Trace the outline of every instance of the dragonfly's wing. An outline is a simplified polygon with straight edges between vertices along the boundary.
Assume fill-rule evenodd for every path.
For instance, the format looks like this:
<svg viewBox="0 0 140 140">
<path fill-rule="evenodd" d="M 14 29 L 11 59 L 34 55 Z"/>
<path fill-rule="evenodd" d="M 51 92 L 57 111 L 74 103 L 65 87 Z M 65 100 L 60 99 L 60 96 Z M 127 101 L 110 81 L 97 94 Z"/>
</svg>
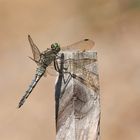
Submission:
<svg viewBox="0 0 140 140">
<path fill-rule="evenodd" d="M 52 63 L 48 66 L 47 67 L 43 76 L 46 77 L 47 77 L 47 75 L 53 76 L 57 76 L 58 75 L 56 69 L 55 71 L 54 64 Z"/>
<path fill-rule="evenodd" d="M 92 57 L 92 59 L 88 58 L 84 58 L 82 59 L 77 59 L 79 60 L 75 59 L 68 59 L 64 60 L 65 65 L 74 65 L 72 64 L 77 65 L 84 65 L 84 66 L 88 65 L 97 61 L 97 59 L 93 59 Z"/>
<path fill-rule="evenodd" d="M 44 75 L 46 78 L 46 75 L 50 74 L 48 75 L 52 76 L 57 76 L 58 74 L 58 73 L 55 69 L 53 63 L 47 67 L 46 70 L 45 74 Z"/>
<path fill-rule="evenodd" d="M 90 50 L 94 47 L 95 43 L 95 42 L 89 39 L 86 39 L 82 40 L 78 42 L 72 44 L 61 48 L 62 51 L 75 51 L 76 50 L 81 51 Z"/>
<path fill-rule="evenodd" d="M 32 50 L 33 55 L 33 59 L 36 63 L 37 62 L 40 60 L 40 54 L 41 54 L 38 48 L 34 43 L 31 37 L 29 36 L 31 35 L 28 35 L 28 39 Z"/>
<path fill-rule="evenodd" d="M 65 63 L 65 67 L 68 72 L 75 74 L 79 74 L 80 72 L 84 77 L 85 71 L 88 71 L 86 69 L 90 67 L 91 63 L 93 66 L 95 64 L 97 60 L 95 59 L 83 58 L 85 59 L 71 60 L 73 59 L 69 60 L 65 60 L 66 62 Z M 96 75 L 97 75 L 94 71 L 93 73 Z"/>
<path fill-rule="evenodd" d="M 71 59 L 61 60 L 57 60 L 57 62 L 60 69 L 61 62 L 62 63 L 64 63 L 64 68 L 67 68 L 65 69 L 70 70 L 72 67 L 73 71 L 75 69 L 79 70 L 77 69 L 82 68 L 83 64 L 85 66 L 90 64 L 96 62 L 96 59 L 93 59 L 85 58 L 83 59 L 77 59 L 79 60 Z M 51 63 L 46 69 L 44 76 L 46 77 L 48 74 L 52 76 L 58 76 L 59 73 L 56 71 L 54 67 L 54 63 Z"/>
<path fill-rule="evenodd" d="M 46 78 L 48 74 L 47 71 L 47 70 L 44 71 L 46 72 L 42 75 Z"/>
<path fill-rule="evenodd" d="M 46 73 L 50 75 L 51 76 L 58 76 L 58 72 L 55 71 L 54 68 L 47 67 L 49 68 L 46 70 Z"/>
<path fill-rule="evenodd" d="M 76 79 L 85 85 L 92 88 L 94 90 L 98 90 L 99 88 L 99 79 L 98 81 L 99 77 L 97 71 L 97 69 L 93 68 L 92 71 L 88 70 L 89 67 L 92 67 L 90 66 L 96 63 L 96 59 L 91 59 L 87 60 L 89 59 L 86 60 L 88 62 L 84 62 L 85 60 L 85 59 L 81 60 L 83 59 L 79 60 L 81 61 L 81 63 L 79 62 L 78 64 L 78 61 L 74 61 L 70 63 L 72 63 L 72 67 L 69 69 L 67 70 L 70 70 L 71 73 L 71 69 L 72 68 L 72 73 L 72 77 Z"/>
</svg>

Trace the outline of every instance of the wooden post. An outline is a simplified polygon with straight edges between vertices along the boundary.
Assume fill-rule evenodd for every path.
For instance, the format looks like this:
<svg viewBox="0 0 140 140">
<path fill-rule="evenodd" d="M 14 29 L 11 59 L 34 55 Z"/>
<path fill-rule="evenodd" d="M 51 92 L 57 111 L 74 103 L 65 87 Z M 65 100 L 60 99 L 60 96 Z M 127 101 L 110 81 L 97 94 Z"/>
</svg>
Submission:
<svg viewBox="0 0 140 140">
<path fill-rule="evenodd" d="M 56 85 L 56 130 L 57 134 L 56 136 L 56 140 L 99 140 L 100 124 L 100 106 L 99 85 L 99 79 L 97 67 L 97 53 L 95 52 L 90 51 L 88 52 L 70 52 L 64 53 L 64 57 L 62 54 L 62 59 L 66 60 L 61 66 L 61 68 L 63 67 L 67 67 L 69 72 L 72 74 L 68 74 L 70 73 L 64 74 L 64 78 L 61 73 L 58 78 Z M 63 77 L 65 81 L 64 83 Z"/>
</svg>

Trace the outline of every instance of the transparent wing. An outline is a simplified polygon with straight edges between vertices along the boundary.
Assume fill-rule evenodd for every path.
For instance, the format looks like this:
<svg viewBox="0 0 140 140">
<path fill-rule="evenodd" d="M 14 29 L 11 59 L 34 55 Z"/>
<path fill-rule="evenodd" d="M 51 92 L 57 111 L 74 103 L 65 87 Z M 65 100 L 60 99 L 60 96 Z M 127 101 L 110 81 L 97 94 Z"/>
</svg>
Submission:
<svg viewBox="0 0 140 140">
<path fill-rule="evenodd" d="M 45 73 L 42 75 L 46 78 L 48 74 L 46 70 L 45 69 Z"/>
<path fill-rule="evenodd" d="M 79 60 L 71 59 L 67 59 L 63 61 L 65 62 L 63 62 L 65 66 L 63 66 L 67 69 L 68 67 L 68 69 L 72 69 L 74 70 L 77 69 L 75 70 L 82 69 L 84 68 L 82 66 L 84 65 L 85 66 L 90 64 L 96 62 L 96 59 L 92 59 L 86 58 L 88 59 L 85 58 L 83 59 L 77 59 Z M 55 70 L 54 65 L 52 62 L 46 69 L 46 71 L 44 75 L 46 78 L 47 74 L 48 74 L 52 76 L 58 76 L 59 73 Z M 60 68 L 60 66 L 63 60 L 57 60 L 57 62 Z"/>
<path fill-rule="evenodd" d="M 41 54 L 38 48 L 34 43 L 31 37 L 29 36 L 31 35 L 28 35 L 28 39 L 32 50 L 33 56 L 33 61 L 34 59 L 37 63 L 40 59 L 40 54 Z"/>
<path fill-rule="evenodd" d="M 77 73 L 81 72 L 79 73 L 83 72 L 81 73 L 84 74 L 84 72 L 91 64 L 94 65 L 97 60 L 95 59 L 83 58 L 85 59 L 74 60 L 70 59 L 72 60 L 69 60 L 69 62 L 65 62 L 65 66 L 67 69 L 69 71 L 73 73 Z"/>
<path fill-rule="evenodd" d="M 65 65 L 72 65 L 73 64 L 78 66 L 79 65 L 84 65 L 84 66 L 88 65 L 97 61 L 97 59 L 93 59 L 92 57 L 92 59 L 88 58 L 85 58 L 81 59 L 77 59 L 79 60 L 73 59 L 68 59 L 64 60 Z"/>
<path fill-rule="evenodd" d="M 74 78 L 76 79 L 85 85 L 92 88 L 92 89 L 97 91 L 99 88 L 99 79 L 98 81 L 99 77 L 97 71 L 98 70 L 94 67 L 93 66 L 93 65 L 95 66 L 96 59 L 84 59 L 82 60 L 81 58 L 81 63 L 78 63 L 78 61 L 74 61 L 70 63 L 73 65 L 69 65 L 68 70 L 70 72 L 72 72 L 73 79 Z M 93 68 L 92 69 L 93 70 L 89 70 L 87 69 L 91 67 L 91 64 Z M 84 62 L 86 60 L 87 62 Z M 83 61 L 84 63 L 82 63 Z"/>
<path fill-rule="evenodd" d="M 46 69 L 44 76 L 45 78 L 47 75 L 54 76 L 58 76 L 58 72 L 55 70 L 54 65 L 52 62 Z"/>
<path fill-rule="evenodd" d="M 89 39 L 85 39 L 83 40 L 82 40 L 78 42 L 72 44 L 61 48 L 62 51 L 73 51 L 77 50 L 80 51 L 84 51 L 93 49 L 93 48 L 95 44 L 95 42 Z"/>
<path fill-rule="evenodd" d="M 58 76 L 58 72 L 53 68 L 55 67 L 51 67 L 49 66 L 47 70 L 46 68 L 46 73 L 50 75 L 51 76 Z"/>
</svg>

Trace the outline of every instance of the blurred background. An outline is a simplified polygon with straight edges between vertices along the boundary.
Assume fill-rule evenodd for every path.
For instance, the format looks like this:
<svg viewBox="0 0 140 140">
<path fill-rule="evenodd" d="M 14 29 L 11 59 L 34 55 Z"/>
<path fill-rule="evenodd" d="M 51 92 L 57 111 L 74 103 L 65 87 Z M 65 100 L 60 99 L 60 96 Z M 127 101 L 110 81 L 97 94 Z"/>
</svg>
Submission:
<svg viewBox="0 0 140 140">
<path fill-rule="evenodd" d="M 55 140 L 55 130 L 54 109 L 55 105 L 54 98 L 54 87 L 55 77 L 48 76 L 47 78 L 42 78 L 26 103 L 20 110 L 16 108 L 20 99 L 24 93 L 31 81 L 35 72 L 36 64 L 29 60 L 27 56 L 32 56 L 31 50 L 27 39 L 27 35 L 30 34 L 41 51 L 45 50 L 51 43 L 58 42 L 63 46 L 67 45 L 85 38 L 89 38 L 95 41 L 98 54 L 98 61 L 101 89 L 101 108 L 102 112 L 101 117 L 101 140 L 139 140 L 140 124 L 140 88 L 139 84 L 140 72 L 140 19 L 140 0 L 73 0 L 69 1 L 65 0 L 60 0 L 56 1 L 52 0 L 10 0 L 0 0 L 0 111 L 0 139 L 3 140 Z"/>
</svg>

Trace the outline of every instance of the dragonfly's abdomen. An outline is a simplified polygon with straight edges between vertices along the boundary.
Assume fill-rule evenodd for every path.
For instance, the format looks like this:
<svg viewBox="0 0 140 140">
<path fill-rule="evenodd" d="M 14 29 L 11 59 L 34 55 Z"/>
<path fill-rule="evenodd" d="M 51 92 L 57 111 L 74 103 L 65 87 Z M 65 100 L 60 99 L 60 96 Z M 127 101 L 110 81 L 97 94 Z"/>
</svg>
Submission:
<svg viewBox="0 0 140 140">
<path fill-rule="evenodd" d="M 26 91 L 29 92 L 29 93 L 32 92 L 33 89 L 39 80 L 45 72 L 46 69 L 43 67 L 38 67 L 36 71 L 35 77 L 32 81 L 31 85 L 30 85 L 28 90 Z"/>
<path fill-rule="evenodd" d="M 22 98 L 19 103 L 19 107 L 18 105 L 19 108 L 23 105 L 25 101 L 28 97 L 38 82 L 42 76 L 45 72 L 46 69 L 43 67 L 38 67 L 36 71 L 36 73 L 34 79 L 33 78 L 32 82 L 29 87 L 25 94 Z"/>
</svg>

